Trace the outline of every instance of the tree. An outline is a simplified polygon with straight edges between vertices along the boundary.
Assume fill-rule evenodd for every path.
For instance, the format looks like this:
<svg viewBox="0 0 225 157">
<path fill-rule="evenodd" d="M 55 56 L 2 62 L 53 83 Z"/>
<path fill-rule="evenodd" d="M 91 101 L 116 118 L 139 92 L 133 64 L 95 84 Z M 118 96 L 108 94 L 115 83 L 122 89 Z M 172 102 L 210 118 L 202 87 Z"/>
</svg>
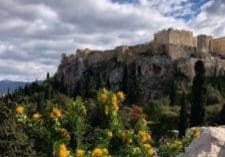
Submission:
<svg viewBox="0 0 225 157">
<path fill-rule="evenodd" d="M 47 72 L 46 79 L 48 82 L 50 77 L 50 76 L 49 72 Z"/>
<path fill-rule="evenodd" d="M 186 134 L 185 133 L 186 130 L 189 126 L 189 107 L 185 93 L 183 91 L 181 99 L 181 106 L 179 120 L 179 136 L 182 137 Z"/>
<path fill-rule="evenodd" d="M 13 110 L 9 108 L 2 102 L 0 102 L 0 120 L 1 118 L 0 125 L 0 156 L 5 156 L 14 157 L 21 156 L 22 157 L 35 156 L 33 157 L 38 156 L 34 150 L 33 147 L 33 145 L 28 138 L 21 127 L 17 122 L 15 115 L 15 111 L 14 113 Z M 11 105 L 13 104 L 8 104 Z"/>
<path fill-rule="evenodd" d="M 222 108 L 218 117 L 218 122 L 220 125 L 224 125 L 225 123 L 225 104 L 223 104 L 223 108 Z"/>
<path fill-rule="evenodd" d="M 140 81 L 139 81 L 137 76 L 136 73 L 136 65 L 135 63 L 131 63 L 128 67 L 128 71 L 127 88 L 127 98 L 129 103 L 132 104 L 136 104 L 141 102 L 141 94 Z"/>
<path fill-rule="evenodd" d="M 192 96 L 191 101 L 192 99 L 191 106 L 191 113 L 190 120 L 191 126 L 196 126 L 203 125 L 205 117 L 205 106 L 207 99 L 206 95 L 205 76 L 205 70 L 204 63 L 201 61 L 197 61 L 195 65 L 195 76 L 193 80 L 192 91 Z"/>
</svg>

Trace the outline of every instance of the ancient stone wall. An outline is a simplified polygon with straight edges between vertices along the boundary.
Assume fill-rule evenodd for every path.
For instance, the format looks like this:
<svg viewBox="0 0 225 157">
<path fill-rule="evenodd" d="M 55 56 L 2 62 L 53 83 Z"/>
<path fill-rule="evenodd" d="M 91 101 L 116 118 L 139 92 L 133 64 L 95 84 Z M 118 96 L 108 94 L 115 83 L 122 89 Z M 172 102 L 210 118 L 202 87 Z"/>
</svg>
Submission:
<svg viewBox="0 0 225 157">
<path fill-rule="evenodd" d="M 210 52 L 214 54 L 225 56 L 225 37 L 216 39 L 210 41 Z"/>
<path fill-rule="evenodd" d="M 179 30 L 167 29 L 169 30 L 164 30 L 159 32 L 155 34 L 154 38 L 154 42 L 158 44 L 171 44 L 187 46 L 194 47 L 196 46 L 196 40 L 193 36 L 193 33 L 189 31 L 183 30 Z"/>
<path fill-rule="evenodd" d="M 165 47 L 166 50 L 165 51 L 166 54 L 169 58 L 174 59 L 187 58 L 193 55 L 194 55 L 195 49 L 194 47 L 183 46 L 181 45 L 167 44 Z"/>
<path fill-rule="evenodd" d="M 169 30 L 169 43 L 178 45 L 182 45 L 187 46 L 194 47 L 194 42 L 193 33 L 189 31 L 181 30 L 182 31 L 174 30 Z"/>
<path fill-rule="evenodd" d="M 167 30 L 163 30 L 159 32 L 154 35 L 154 42 L 158 44 L 168 44 L 169 42 L 169 31 Z"/>
<path fill-rule="evenodd" d="M 197 40 L 197 53 L 201 53 L 206 54 L 204 53 L 209 53 L 209 48 L 210 42 L 213 38 L 211 36 L 203 35 L 198 35 Z"/>
</svg>

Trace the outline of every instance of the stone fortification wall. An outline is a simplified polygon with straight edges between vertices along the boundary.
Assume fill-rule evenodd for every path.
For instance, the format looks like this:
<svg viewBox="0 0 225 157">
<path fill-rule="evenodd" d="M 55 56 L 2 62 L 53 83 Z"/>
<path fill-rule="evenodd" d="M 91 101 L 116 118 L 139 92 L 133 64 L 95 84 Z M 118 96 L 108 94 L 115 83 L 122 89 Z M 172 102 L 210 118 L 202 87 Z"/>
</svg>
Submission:
<svg viewBox="0 0 225 157">
<path fill-rule="evenodd" d="M 212 37 L 211 36 L 203 35 L 199 35 L 197 38 L 197 52 L 200 53 L 209 53 L 210 42 L 212 39 Z"/>
<path fill-rule="evenodd" d="M 154 42 L 158 44 L 169 44 L 169 31 L 167 30 L 163 30 L 159 32 L 154 34 Z"/>
<path fill-rule="evenodd" d="M 210 41 L 210 51 L 211 53 L 223 56 L 225 56 L 225 37 L 216 39 Z"/>
<path fill-rule="evenodd" d="M 189 31 L 181 30 L 182 31 L 174 30 L 170 30 L 169 33 L 169 42 L 172 44 L 182 45 L 187 46 L 194 47 L 194 42 L 193 33 Z"/>
<path fill-rule="evenodd" d="M 195 52 L 195 48 L 193 47 L 185 46 L 181 45 L 167 44 L 165 47 L 165 52 L 168 57 L 172 59 L 174 59 L 187 58 L 193 55 L 195 55 L 194 52 Z"/>
<path fill-rule="evenodd" d="M 164 30 L 159 32 L 155 34 L 154 38 L 154 42 L 160 44 L 171 44 L 187 46 L 194 47 L 196 46 L 196 40 L 193 36 L 193 33 L 189 31 L 183 30 L 179 30 L 167 29 L 169 30 Z"/>
</svg>

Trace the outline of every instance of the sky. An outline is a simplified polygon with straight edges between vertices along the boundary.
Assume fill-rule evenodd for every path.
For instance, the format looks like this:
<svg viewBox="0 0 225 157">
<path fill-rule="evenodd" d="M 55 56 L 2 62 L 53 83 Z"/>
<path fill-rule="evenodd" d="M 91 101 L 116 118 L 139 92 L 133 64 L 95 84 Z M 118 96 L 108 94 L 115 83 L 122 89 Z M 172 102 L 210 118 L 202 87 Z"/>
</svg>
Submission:
<svg viewBox="0 0 225 157">
<path fill-rule="evenodd" d="M 0 0 L 0 80 L 4 80 L 31 81 L 44 79 L 48 71 L 52 75 L 56 72 L 60 59 L 62 53 L 71 54 L 75 53 L 77 49 L 89 48 L 92 49 L 110 49 L 120 45 L 134 45 L 151 41 L 155 32 L 172 27 L 178 29 L 185 29 L 193 31 L 195 35 L 198 34 L 208 34 L 217 37 L 225 36 L 225 0 Z"/>
</svg>

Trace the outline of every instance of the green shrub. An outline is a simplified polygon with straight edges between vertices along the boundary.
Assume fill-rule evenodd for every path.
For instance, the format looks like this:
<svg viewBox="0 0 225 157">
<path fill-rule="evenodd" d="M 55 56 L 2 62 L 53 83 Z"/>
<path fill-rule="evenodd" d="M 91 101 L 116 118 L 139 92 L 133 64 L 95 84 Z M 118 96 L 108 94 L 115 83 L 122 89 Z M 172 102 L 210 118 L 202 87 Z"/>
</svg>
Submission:
<svg viewBox="0 0 225 157">
<path fill-rule="evenodd" d="M 26 128 L 27 133 L 30 138 L 34 139 L 35 143 L 36 149 L 42 153 L 42 156 L 49 156 L 66 157 L 85 157 L 83 156 L 92 157 L 106 157 L 110 155 L 115 156 L 147 156 L 152 157 L 156 151 L 151 147 L 152 140 L 148 126 L 147 128 L 147 123 L 142 112 L 137 116 L 133 116 L 136 118 L 136 122 L 125 129 L 119 113 L 121 104 L 125 101 L 125 96 L 122 91 L 115 93 L 105 89 L 103 89 L 98 92 L 96 100 L 91 102 L 96 104 L 92 106 L 96 108 L 95 112 L 99 115 L 98 124 L 94 127 L 90 125 L 89 112 L 94 112 L 87 109 L 88 104 L 85 104 L 89 101 L 85 101 L 78 97 L 74 100 L 72 100 L 64 97 L 65 101 L 61 102 L 66 104 L 56 104 L 61 101 L 54 101 L 55 103 L 49 101 L 44 111 L 40 113 L 31 113 L 27 111 L 30 110 L 23 105 L 18 105 L 16 108 L 16 116 L 18 121 Z"/>
<path fill-rule="evenodd" d="M 222 103 L 223 99 L 223 97 L 220 92 L 220 91 L 216 89 L 211 86 L 207 86 L 207 104 L 209 105 L 213 104 L 217 104 Z"/>
</svg>

